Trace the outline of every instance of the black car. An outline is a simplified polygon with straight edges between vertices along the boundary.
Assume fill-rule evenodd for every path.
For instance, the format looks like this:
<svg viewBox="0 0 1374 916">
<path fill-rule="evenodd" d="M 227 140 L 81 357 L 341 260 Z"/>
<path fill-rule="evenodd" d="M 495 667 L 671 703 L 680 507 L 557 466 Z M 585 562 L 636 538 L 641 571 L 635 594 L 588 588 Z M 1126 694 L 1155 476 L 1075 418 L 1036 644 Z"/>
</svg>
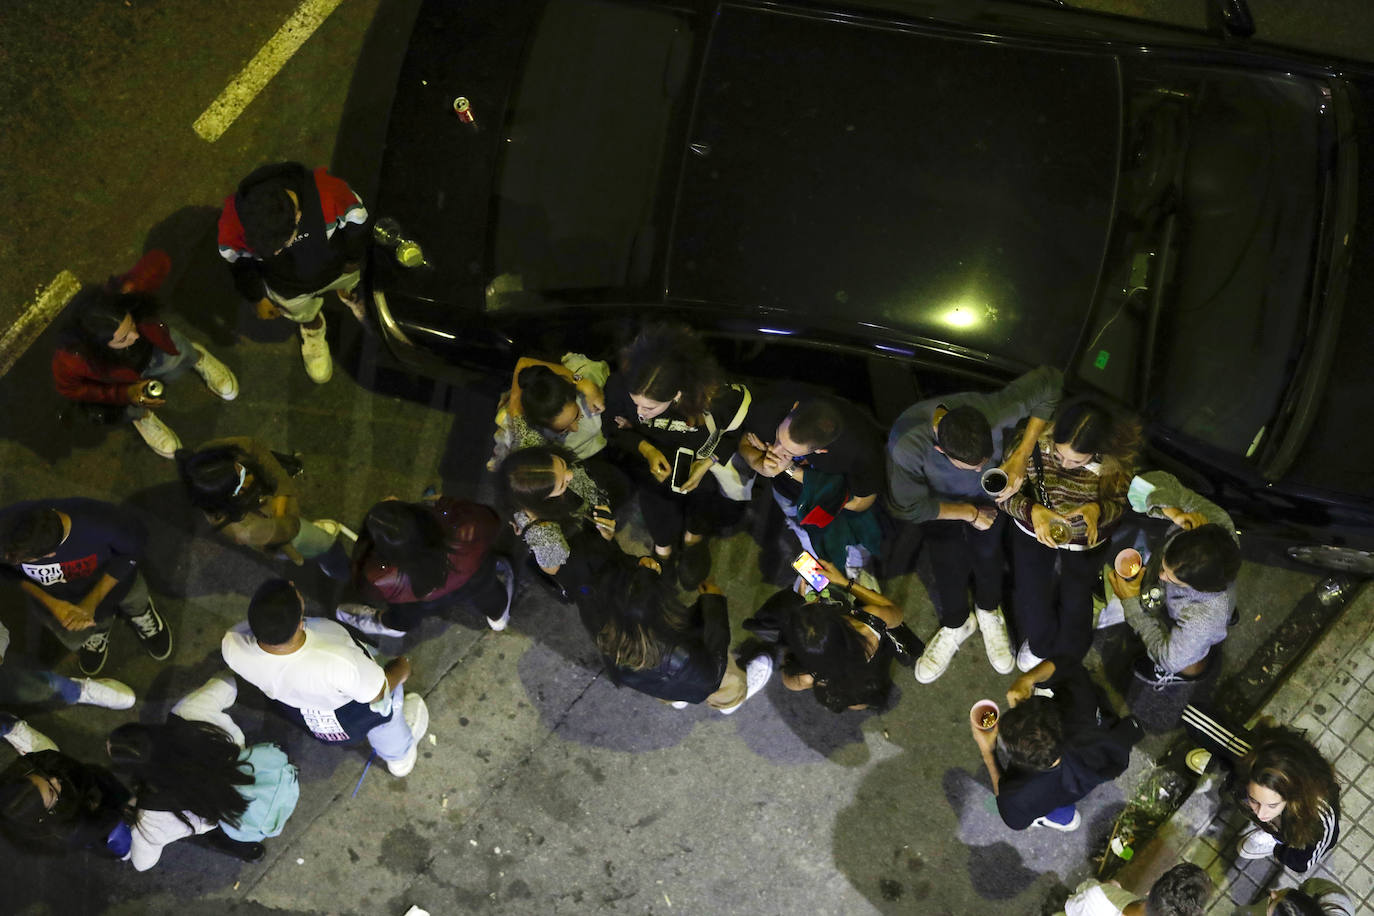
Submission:
<svg viewBox="0 0 1374 916">
<path fill-rule="evenodd" d="M 686 321 L 732 347 L 801 378 L 874 380 L 880 418 L 931 392 L 996 384 L 1039 363 L 1064 367 L 1074 386 L 1101 390 L 1146 418 L 1152 461 L 1230 509 L 1250 544 L 1328 568 L 1374 573 L 1374 514 L 1370 280 L 1351 266 L 1374 253 L 1370 108 L 1374 71 L 1249 42 L 1044 4 L 934 0 L 728 0 L 478 0 L 460 5 L 435 0 L 421 7 L 397 83 L 374 209 L 424 248 L 424 266 L 404 268 L 392 248 L 377 246 L 368 272 L 377 319 L 395 356 L 436 377 L 473 368 L 505 370 L 519 353 L 570 344 L 603 349 L 614 329 L 655 317 Z M 871 372 L 836 370 L 844 358 Z"/>
</svg>

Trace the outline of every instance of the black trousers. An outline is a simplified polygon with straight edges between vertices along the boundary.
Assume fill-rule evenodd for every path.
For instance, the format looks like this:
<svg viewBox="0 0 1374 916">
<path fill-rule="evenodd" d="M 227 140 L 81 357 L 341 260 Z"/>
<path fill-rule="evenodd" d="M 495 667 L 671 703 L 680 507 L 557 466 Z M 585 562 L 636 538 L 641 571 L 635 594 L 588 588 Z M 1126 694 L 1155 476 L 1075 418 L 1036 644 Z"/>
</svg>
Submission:
<svg viewBox="0 0 1374 916">
<path fill-rule="evenodd" d="M 637 476 L 636 481 L 641 510 L 655 546 L 676 548 L 684 530 L 700 535 L 710 535 L 737 522 L 750 504 L 727 499 L 720 491 L 712 474 L 707 473 L 697 487 L 688 494 L 673 493 L 666 482 L 660 483 L 646 475 Z"/>
<path fill-rule="evenodd" d="M 506 607 L 506 593 L 504 585 L 495 574 L 497 554 L 493 551 L 489 551 L 478 569 L 464 585 L 443 596 L 425 601 L 389 604 L 381 616 L 381 621 L 387 626 L 397 630 L 408 631 L 419 625 L 425 618 L 433 616 L 448 616 L 454 607 L 465 601 L 470 602 L 489 619 L 500 619 Z"/>
<path fill-rule="evenodd" d="M 1063 658 L 1081 659 L 1092 644 L 1092 595 L 1094 580 L 1100 573 L 1110 551 L 1110 544 L 1106 541 L 1091 549 L 1083 551 L 1058 550 L 1046 547 L 1018 528 L 1011 533 L 1014 583 L 1013 617 L 1022 638 L 1028 642 L 1031 652 L 1042 658 Z"/>
<path fill-rule="evenodd" d="M 987 530 L 980 531 L 966 522 L 954 520 L 936 520 L 920 523 L 922 539 L 931 562 L 935 588 L 934 600 L 941 627 L 958 628 L 967 621 L 969 615 L 968 592 L 971 579 L 975 606 L 987 610 L 998 608 L 1002 602 L 1005 557 L 1004 538 L 1007 516 L 999 512 L 994 522 Z"/>
</svg>

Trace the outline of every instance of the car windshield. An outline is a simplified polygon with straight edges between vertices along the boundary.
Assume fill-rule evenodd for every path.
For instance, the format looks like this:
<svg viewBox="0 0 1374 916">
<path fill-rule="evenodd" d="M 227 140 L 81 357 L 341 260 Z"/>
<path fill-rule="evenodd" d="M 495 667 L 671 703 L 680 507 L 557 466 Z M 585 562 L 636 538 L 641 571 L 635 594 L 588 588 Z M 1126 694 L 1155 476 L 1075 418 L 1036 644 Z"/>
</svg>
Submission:
<svg viewBox="0 0 1374 916">
<path fill-rule="evenodd" d="M 622 3 L 605 0 L 555 0 L 549 3 L 533 38 L 521 82 L 512 102 L 496 195 L 492 254 L 495 279 L 488 291 L 488 306 L 500 307 L 501 293 L 521 291 L 575 298 L 576 291 L 641 290 L 651 281 L 658 209 L 666 205 L 662 191 L 665 154 L 682 108 L 696 27 L 688 14 L 641 3 Z"/>
<path fill-rule="evenodd" d="M 1323 84 L 1307 78 L 1173 67 L 1126 73 L 1126 130 L 1113 249 L 1094 326 L 1079 371 L 1088 380 L 1140 406 L 1151 422 L 1236 455 L 1252 454 L 1268 432 L 1287 392 L 1308 331 L 1323 193 Z"/>
</svg>

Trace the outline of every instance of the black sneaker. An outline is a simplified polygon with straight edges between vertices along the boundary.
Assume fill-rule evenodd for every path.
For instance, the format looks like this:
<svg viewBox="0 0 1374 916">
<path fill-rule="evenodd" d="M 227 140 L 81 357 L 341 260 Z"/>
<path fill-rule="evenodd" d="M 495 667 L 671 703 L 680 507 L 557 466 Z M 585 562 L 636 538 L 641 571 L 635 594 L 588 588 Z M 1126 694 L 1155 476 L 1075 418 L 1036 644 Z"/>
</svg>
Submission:
<svg viewBox="0 0 1374 916">
<path fill-rule="evenodd" d="M 164 660 L 169 656 L 172 648 L 172 638 L 170 630 L 156 610 L 150 597 L 145 613 L 129 618 L 128 619 L 149 655 L 156 660 Z"/>
<path fill-rule="evenodd" d="M 78 660 L 80 669 L 84 675 L 91 677 L 100 673 L 106 662 L 108 655 L 110 628 L 106 628 L 94 631 L 90 635 L 78 650 Z"/>
<path fill-rule="evenodd" d="M 708 540 L 704 538 L 699 541 L 681 548 L 677 566 L 677 574 L 679 583 L 684 590 L 693 591 L 709 576 L 711 568 L 711 557 Z"/>
</svg>

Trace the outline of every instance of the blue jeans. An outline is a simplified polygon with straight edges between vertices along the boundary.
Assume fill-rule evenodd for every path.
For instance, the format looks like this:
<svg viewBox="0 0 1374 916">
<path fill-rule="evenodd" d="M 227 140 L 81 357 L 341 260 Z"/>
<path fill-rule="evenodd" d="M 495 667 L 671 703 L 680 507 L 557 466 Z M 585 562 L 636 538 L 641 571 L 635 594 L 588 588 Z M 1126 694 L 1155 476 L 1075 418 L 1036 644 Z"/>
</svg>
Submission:
<svg viewBox="0 0 1374 916">
<path fill-rule="evenodd" d="M 392 693 L 392 711 L 387 721 L 374 727 L 367 732 L 367 740 L 378 756 L 385 760 L 398 760 L 406 756 L 415 742 L 409 726 L 404 720 L 403 713 L 404 685 L 398 685 Z"/>
<path fill-rule="evenodd" d="M 73 704 L 80 697 L 81 686 L 72 680 L 48 670 L 39 668 L 23 660 L 10 656 L 0 667 L 0 706 L 23 706 L 56 703 Z M 0 738 L 9 733 L 18 718 L 14 714 L 0 712 Z"/>
<path fill-rule="evenodd" d="M 178 352 L 175 356 L 155 348 L 148 365 L 141 373 L 143 378 L 171 381 L 181 376 L 199 361 L 199 355 L 195 350 L 191 341 L 178 330 L 169 326 L 168 331 Z M 147 412 L 147 408 L 133 405 L 129 405 L 126 411 L 127 419 L 136 420 L 142 418 Z"/>
</svg>

